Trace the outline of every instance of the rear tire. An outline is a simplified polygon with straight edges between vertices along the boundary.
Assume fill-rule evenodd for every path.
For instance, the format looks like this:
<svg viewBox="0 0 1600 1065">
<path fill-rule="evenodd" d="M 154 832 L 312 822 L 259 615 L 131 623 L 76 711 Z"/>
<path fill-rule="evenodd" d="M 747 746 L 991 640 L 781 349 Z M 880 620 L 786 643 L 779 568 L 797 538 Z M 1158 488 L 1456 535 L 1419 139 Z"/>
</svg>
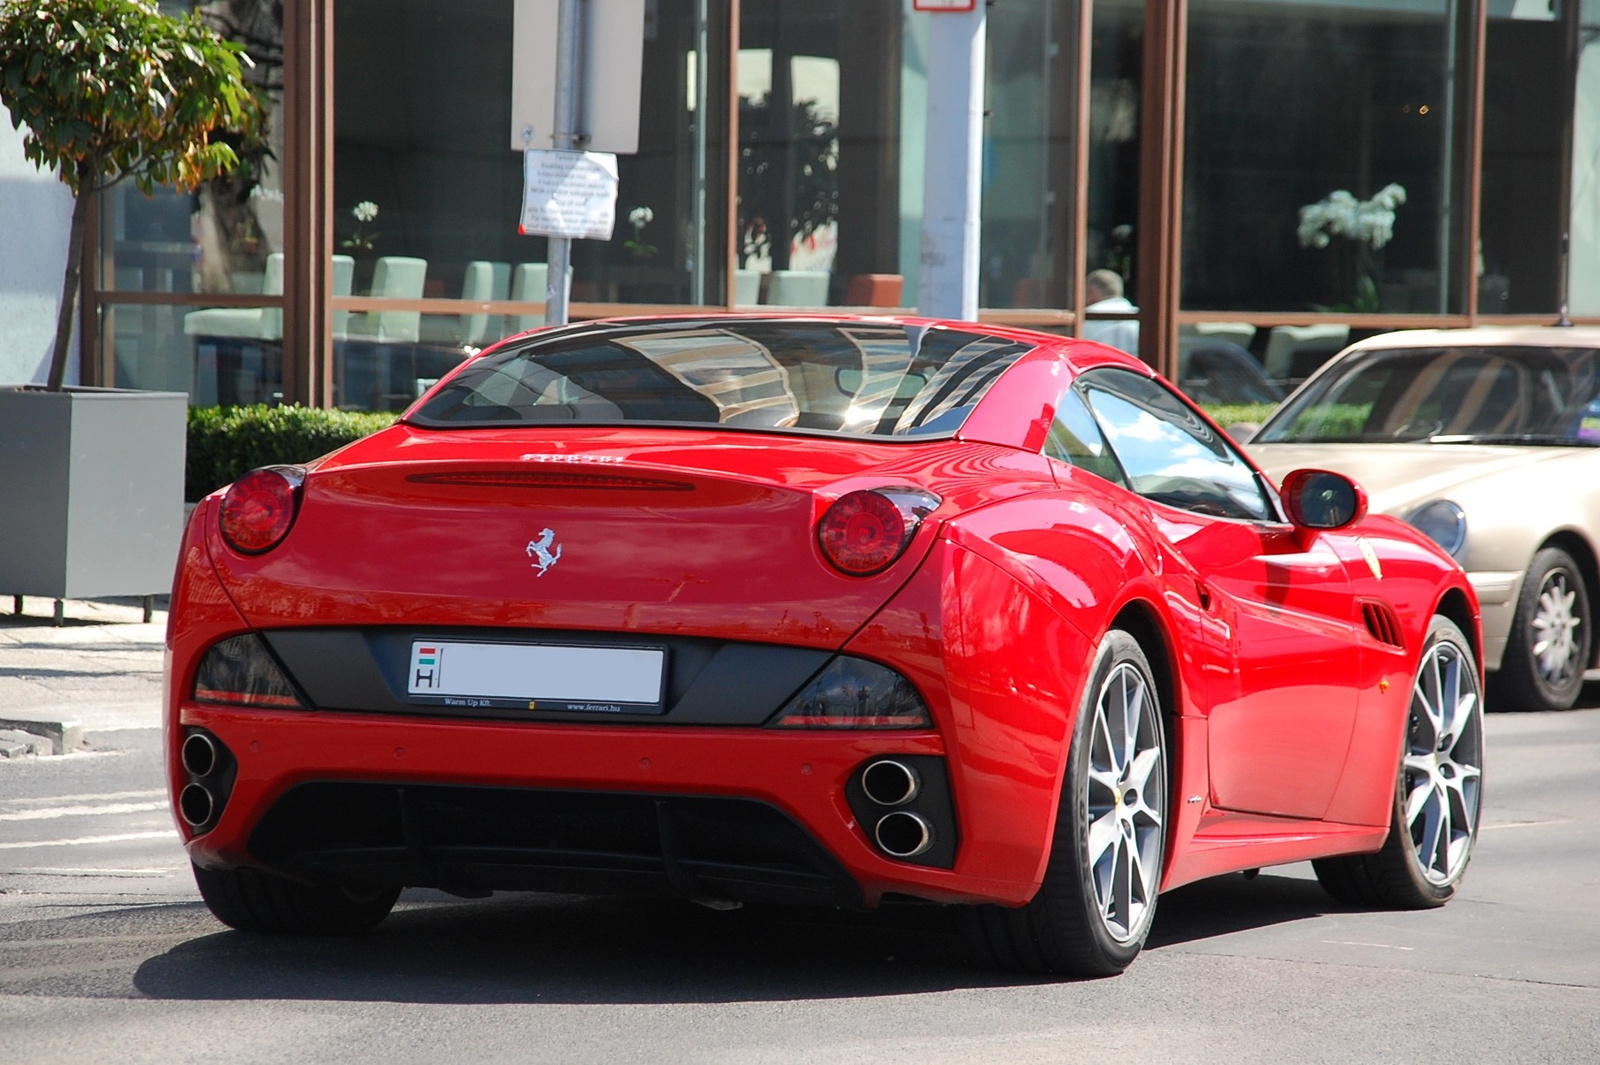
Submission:
<svg viewBox="0 0 1600 1065">
<path fill-rule="evenodd" d="M 1454 896 L 1471 856 L 1480 821 L 1483 750 L 1483 718 L 1477 666 L 1470 644 L 1456 624 L 1439 615 L 1433 619 L 1413 686 L 1406 740 L 1398 773 L 1389 833 L 1380 852 L 1315 860 L 1312 865 L 1321 884 L 1337 901 L 1350 905 L 1396 909 L 1421 909 L 1441 906 Z"/>
<path fill-rule="evenodd" d="M 398 897 L 399 888 L 382 889 L 369 895 L 359 895 L 338 887 L 304 884 L 253 868 L 206 869 L 193 864 L 194 877 L 207 907 L 223 923 L 239 931 L 299 935 L 358 935 L 369 931 L 388 915 Z"/>
<path fill-rule="evenodd" d="M 1086 977 L 1110 976 L 1122 972 L 1140 952 L 1152 924 L 1160 883 L 1167 831 L 1167 744 L 1160 700 L 1149 662 L 1136 639 L 1115 629 L 1102 641 L 1075 725 L 1048 866 L 1035 899 L 1020 908 L 976 906 L 964 915 L 969 942 L 981 960 L 998 968 Z"/>
<path fill-rule="evenodd" d="M 1584 672 L 1590 660 L 1592 612 L 1583 576 L 1572 556 L 1559 548 L 1550 547 L 1537 552 L 1525 577 L 1495 684 L 1496 705 L 1518 710 L 1563 711 L 1572 708 L 1582 690 Z"/>
</svg>

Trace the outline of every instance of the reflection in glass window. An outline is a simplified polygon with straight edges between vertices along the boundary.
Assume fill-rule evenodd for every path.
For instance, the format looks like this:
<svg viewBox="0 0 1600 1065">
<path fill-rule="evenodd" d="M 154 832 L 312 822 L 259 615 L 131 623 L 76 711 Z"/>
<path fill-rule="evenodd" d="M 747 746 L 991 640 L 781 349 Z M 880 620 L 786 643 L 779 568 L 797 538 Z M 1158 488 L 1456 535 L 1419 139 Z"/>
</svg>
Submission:
<svg viewBox="0 0 1600 1065">
<path fill-rule="evenodd" d="M 1140 174 L 1139 151 L 1140 86 L 1142 82 L 1145 8 L 1144 0 L 1094 0 L 1087 199 L 1088 223 L 1086 262 L 1089 270 L 1108 269 L 1124 279 L 1124 297 L 1137 304 L 1142 281 L 1135 256 L 1138 235 Z"/>
<path fill-rule="evenodd" d="M 735 303 L 792 306 L 902 306 L 907 300 L 900 263 L 901 221 L 899 157 L 901 56 L 904 21 L 899 4 L 836 0 L 788 4 L 778 0 L 744 0 L 740 7 L 738 226 L 736 241 Z"/>
<path fill-rule="evenodd" d="M 1077 391 L 1069 389 L 1061 398 L 1043 453 L 1126 488 L 1127 482 L 1099 427 Z"/>
<path fill-rule="evenodd" d="M 1072 279 L 1070 248 L 1076 79 L 1077 3 L 1058 0 L 1009 0 L 988 10 L 983 177 L 979 305 L 986 307 L 1066 307 Z"/>
<path fill-rule="evenodd" d="M 1002 371 L 1030 348 L 1026 345 L 959 330 L 796 321 L 708 320 L 570 331 L 534 340 L 476 359 L 409 418 L 422 426 L 560 422 L 595 424 L 647 421 L 661 423 L 838 432 L 845 435 L 902 437 L 953 434 Z"/>
<path fill-rule="evenodd" d="M 547 287 L 545 238 L 518 234 L 523 168 L 521 154 L 510 149 L 514 8 L 512 0 L 340 0 L 333 5 L 335 94 L 333 187 L 334 251 L 354 258 L 353 295 L 543 302 Z M 723 302 L 722 173 L 726 55 L 715 51 L 727 14 L 723 1 L 659 0 L 645 30 L 639 152 L 620 156 L 617 219 L 612 239 L 573 242 L 572 302 L 681 303 Z M 433 317 L 421 331 L 421 344 L 460 351 L 539 323 L 498 315 L 478 323 L 452 313 Z M 425 262 L 420 289 L 375 293 L 377 263 L 387 257 Z"/>
<path fill-rule="evenodd" d="M 1464 204 L 1455 178 L 1468 54 L 1451 55 L 1470 35 L 1454 32 L 1450 21 L 1460 7 L 1445 0 L 1349 4 L 1243 0 L 1192 0 L 1188 37 L 1182 300 L 1184 308 L 1436 313 L 1462 309 L 1450 285 L 1472 253 L 1453 239 Z"/>
<path fill-rule="evenodd" d="M 1259 442 L 1370 442 L 1495 443 L 1529 445 L 1600 445 L 1600 350 L 1508 346 L 1378 349 L 1362 351 L 1338 363 L 1274 416 L 1253 439 Z"/>
<path fill-rule="evenodd" d="M 261 0 L 236 0 L 232 4 L 164 4 L 165 8 L 200 7 L 206 24 L 226 38 L 244 45 L 253 64 L 244 70 L 244 78 L 259 88 L 268 103 L 270 154 L 246 158 L 243 167 L 232 176 L 202 186 L 191 195 L 160 187 L 148 198 L 127 180 L 101 198 L 99 286 L 120 291 L 219 293 L 279 295 L 272 288 L 268 257 L 283 250 L 284 195 L 282 186 L 284 41 L 282 4 Z M 182 347 L 181 336 L 144 338 L 144 346 L 164 340 Z M 117 381 L 139 387 L 157 387 L 136 381 Z"/>
<path fill-rule="evenodd" d="M 1157 381 L 1126 371 L 1107 369 L 1084 374 L 1081 387 L 1135 493 L 1169 506 L 1220 517 L 1265 520 L 1273 513 L 1252 470 L 1230 445 Z"/>
</svg>

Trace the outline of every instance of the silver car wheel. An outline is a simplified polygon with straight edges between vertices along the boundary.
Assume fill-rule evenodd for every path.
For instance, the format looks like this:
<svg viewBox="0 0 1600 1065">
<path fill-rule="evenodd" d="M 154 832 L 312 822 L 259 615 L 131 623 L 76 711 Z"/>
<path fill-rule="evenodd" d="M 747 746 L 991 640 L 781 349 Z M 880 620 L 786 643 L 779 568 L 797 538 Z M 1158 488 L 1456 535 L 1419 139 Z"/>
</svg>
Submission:
<svg viewBox="0 0 1600 1065">
<path fill-rule="evenodd" d="M 1554 688 L 1564 685 L 1579 666 L 1577 660 L 1580 643 L 1577 631 L 1581 622 L 1574 609 L 1576 593 L 1569 585 L 1567 573 L 1554 569 L 1546 577 L 1539 590 L 1537 605 L 1531 620 L 1532 651 L 1542 679 Z"/>
<path fill-rule="evenodd" d="M 1449 885 L 1459 876 L 1469 858 L 1479 819 L 1482 770 L 1482 706 L 1475 668 L 1452 641 L 1438 641 L 1428 648 L 1413 687 L 1408 745 L 1403 765 L 1404 816 L 1415 853 L 1426 880 L 1435 885 Z"/>
<path fill-rule="evenodd" d="M 1130 663 L 1119 663 L 1102 685 L 1094 708 L 1085 805 L 1088 814 L 1087 855 L 1094 896 L 1102 922 L 1113 939 L 1124 944 L 1143 935 L 1151 918 L 1160 883 L 1160 862 L 1164 838 L 1165 784 L 1166 775 L 1158 707 L 1142 672 Z"/>
</svg>

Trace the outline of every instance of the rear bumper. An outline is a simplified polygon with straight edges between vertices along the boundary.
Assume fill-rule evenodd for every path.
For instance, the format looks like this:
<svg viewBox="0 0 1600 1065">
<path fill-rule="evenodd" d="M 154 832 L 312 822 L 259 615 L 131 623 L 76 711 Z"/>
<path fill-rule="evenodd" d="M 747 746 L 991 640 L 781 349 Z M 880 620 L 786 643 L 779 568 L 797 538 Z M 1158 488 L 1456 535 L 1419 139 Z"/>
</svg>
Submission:
<svg viewBox="0 0 1600 1065">
<path fill-rule="evenodd" d="M 875 849 L 847 800 L 847 785 L 862 763 L 880 754 L 944 756 L 944 741 L 935 733 L 779 733 L 753 729 L 624 728 L 424 719 L 311 711 L 259 711 L 183 704 L 178 711 L 181 728 L 203 728 L 224 745 L 236 763 L 222 812 L 204 833 L 187 842 L 192 860 L 206 866 L 258 865 L 300 877 L 433 886 L 464 892 L 507 889 L 678 894 L 751 900 L 874 906 L 889 892 L 943 902 L 1024 903 L 1034 892 L 1028 869 L 1014 876 L 964 860 L 968 839 L 951 870 L 892 860 Z M 182 766 L 173 765 L 173 793 L 184 787 Z M 572 812 L 575 819 L 550 821 L 552 809 Z M 593 830 L 578 839 L 576 823 Z"/>
</svg>

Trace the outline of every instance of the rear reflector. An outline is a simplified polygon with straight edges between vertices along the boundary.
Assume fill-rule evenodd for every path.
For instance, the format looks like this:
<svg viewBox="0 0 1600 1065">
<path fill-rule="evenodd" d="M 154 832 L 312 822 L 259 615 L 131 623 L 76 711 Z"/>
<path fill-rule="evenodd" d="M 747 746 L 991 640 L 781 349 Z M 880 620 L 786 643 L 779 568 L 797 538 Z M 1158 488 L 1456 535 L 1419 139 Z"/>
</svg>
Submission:
<svg viewBox="0 0 1600 1065">
<path fill-rule="evenodd" d="M 931 727 L 931 719 L 923 700 L 909 681 L 895 671 L 871 661 L 842 655 L 837 657 L 790 700 L 771 723 L 772 727 L 804 729 L 902 729 Z"/>
<path fill-rule="evenodd" d="M 247 554 L 258 554 L 269 550 L 283 540 L 295 520 L 305 471 L 297 466 L 270 466 L 251 471 L 228 488 L 223 498 L 220 514 L 220 528 L 225 541 L 237 551 Z"/>
<path fill-rule="evenodd" d="M 257 635 L 247 634 L 223 640 L 207 650 L 197 670 L 193 690 L 194 701 L 216 704 L 287 709 L 305 709 L 309 706 L 300 696 L 294 685 Z"/>
</svg>

